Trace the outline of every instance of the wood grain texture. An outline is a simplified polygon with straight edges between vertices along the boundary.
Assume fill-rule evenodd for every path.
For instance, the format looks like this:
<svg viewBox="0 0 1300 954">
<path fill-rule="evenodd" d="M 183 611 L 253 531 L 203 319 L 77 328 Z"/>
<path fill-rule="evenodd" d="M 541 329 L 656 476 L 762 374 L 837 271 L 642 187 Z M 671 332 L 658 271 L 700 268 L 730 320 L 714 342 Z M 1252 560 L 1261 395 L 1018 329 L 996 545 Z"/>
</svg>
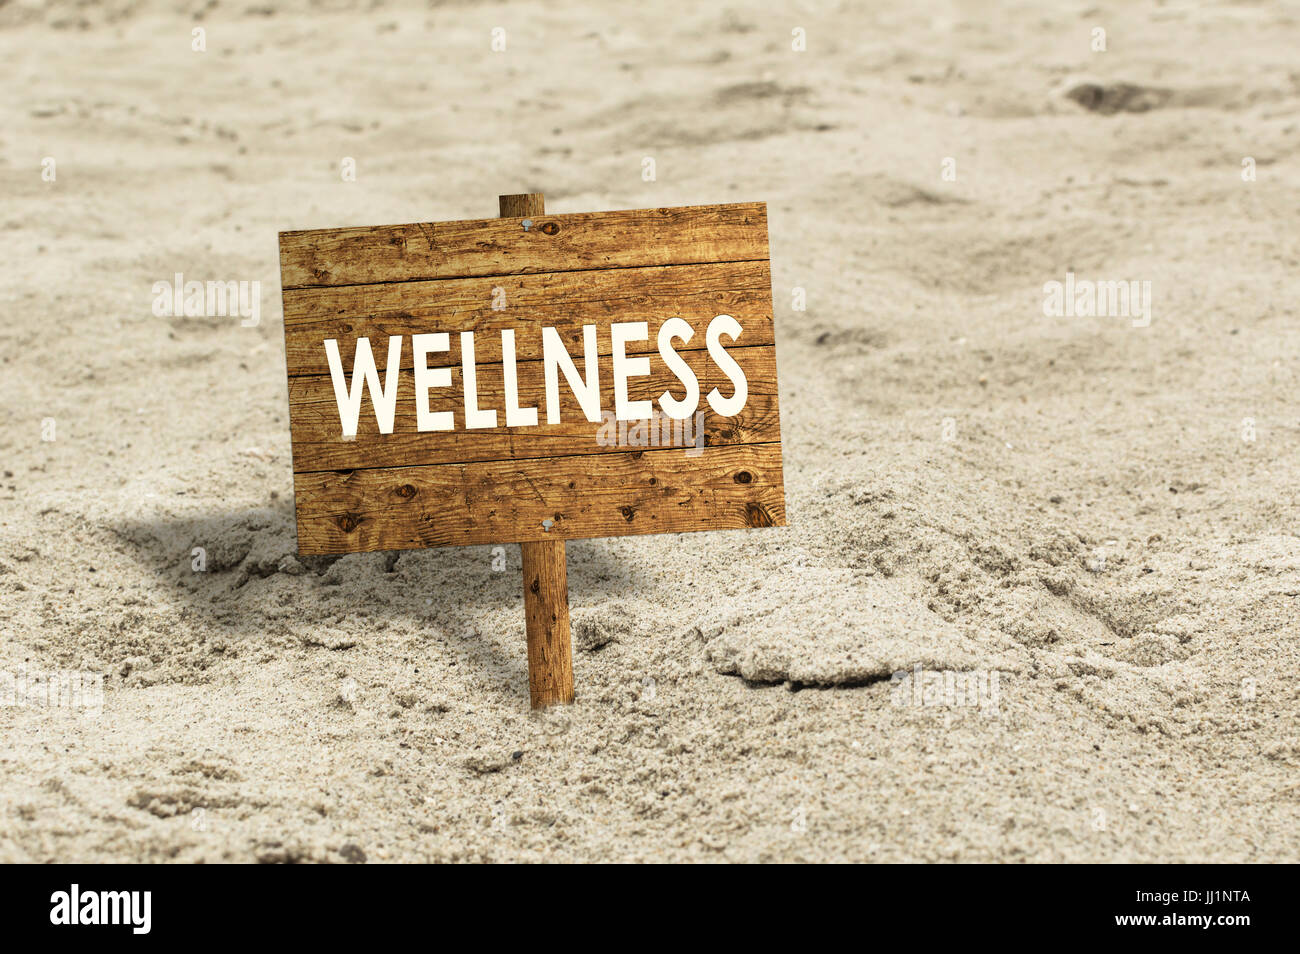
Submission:
<svg viewBox="0 0 1300 954">
<path fill-rule="evenodd" d="M 295 474 L 299 550 L 307 555 L 459 545 L 774 526 L 786 524 L 780 444 L 748 444 L 708 448 L 696 457 L 679 448 L 630 451 L 577 458 L 547 458 L 523 462 L 501 461 Z"/>
<path fill-rule="evenodd" d="M 766 208 L 764 203 L 731 204 L 542 216 L 525 233 L 520 218 L 490 219 L 280 232 L 281 282 L 283 289 L 436 279 L 509 275 L 636 266 L 760 260 L 768 259 Z"/>
<path fill-rule="evenodd" d="M 543 193 L 524 193 L 522 194 L 507 194 L 498 196 L 499 218 L 519 218 L 545 215 L 545 198 Z"/>
<path fill-rule="evenodd" d="M 563 540 L 521 543 L 531 706 L 535 708 L 573 703 L 574 689 L 565 545 Z"/>
<path fill-rule="evenodd" d="M 562 539 L 521 544 L 522 569 L 525 587 L 525 612 L 531 704 L 533 708 L 572 703 L 574 695 L 565 545 Z M 539 216 L 544 213 L 544 194 L 499 195 L 500 216 Z"/>
<path fill-rule="evenodd" d="M 502 219 L 281 233 L 281 263 L 299 547 L 305 555 L 514 541 L 546 543 L 554 564 L 560 541 L 571 538 L 781 525 L 785 520 L 766 207 L 760 203 L 547 216 L 540 196 L 501 196 Z M 629 422 L 621 442 L 618 423 L 587 421 L 563 375 L 559 383 L 561 421 L 547 424 L 541 329 L 554 327 L 583 371 L 583 325 L 596 326 L 602 411 L 614 411 L 611 324 L 646 321 L 648 338 L 628 343 L 627 354 L 648 356 L 652 373 L 629 377 L 629 400 L 656 400 L 666 391 L 679 398 L 685 390 L 658 353 L 657 331 L 670 316 L 684 318 L 695 331 L 691 341 L 673 343 L 700 383 L 703 447 L 697 449 L 694 416 L 689 431 L 668 435 L 672 447 L 650 444 L 645 423 Z M 357 339 L 368 336 L 383 377 L 390 335 L 403 338 L 393 434 L 380 435 L 367 387 L 355 439 L 344 441 L 324 341 L 335 339 L 350 384 Z M 430 356 L 430 366 L 451 368 L 451 385 L 429 390 L 430 410 L 454 413 L 452 431 L 417 431 L 411 335 L 448 333 L 450 350 Z M 723 342 L 746 376 L 749 397 L 740 413 L 721 419 L 703 399 L 714 386 L 729 397 L 735 386 L 706 352 L 707 324 L 720 314 L 732 315 L 743 328 L 737 339 Z M 466 430 L 459 333 L 474 331 L 478 407 L 497 411 L 498 427 Z M 506 428 L 501 331 L 514 330 L 520 404 L 538 410 L 537 426 Z"/>
<path fill-rule="evenodd" d="M 658 328 L 668 317 L 681 316 L 697 327 L 697 336 L 684 348 L 703 347 L 703 329 L 716 314 L 730 314 L 746 329 L 739 345 L 774 343 L 770 269 L 767 261 L 633 268 L 585 272 L 554 273 L 502 278 L 411 282 L 335 289 L 307 289 L 284 292 L 286 359 L 289 376 L 329 372 L 322 341 L 337 339 L 344 368 L 351 372 L 356 338 L 369 337 L 377 355 L 389 335 L 446 332 L 452 335 L 451 350 L 436 361 L 441 367 L 460 364 L 459 331 L 475 331 L 476 358 L 480 364 L 500 362 L 500 330 L 514 328 L 518 358 L 541 358 L 541 327 L 554 327 L 573 355 L 582 353 L 582 325 L 595 323 L 605 329 L 613 321 L 646 321 L 650 330 L 646 342 L 629 342 L 628 354 L 655 352 Z M 597 337 L 601 355 L 609 355 L 610 339 L 607 332 Z M 402 368 L 412 367 L 410 348 L 403 352 Z"/>
<path fill-rule="evenodd" d="M 527 361 L 516 364 L 520 403 L 537 407 L 539 424 L 532 427 L 465 429 L 461 368 L 451 370 L 451 387 L 429 389 L 429 410 L 453 412 L 456 430 L 420 433 L 417 428 L 413 371 L 400 372 L 393 434 L 380 435 L 369 391 L 362 403 L 357 435 L 350 442 L 342 438 L 337 402 L 329 375 L 296 376 L 289 381 L 290 421 L 295 472 L 609 453 L 625 449 L 608 441 L 619 428 L 589 422 L 562 377 L 560 384 L 560 423 L 547 424 L 542 361 Z M 734 387 L 704 351 L 681 352 L 699 382 L 704 445 L 778 442 L 780 437 L 775 347 L 765 346 L 727 349 L 746 375 L 749 397 L 742 413 L 723 419 L 712 412 L 704 398 L 715 386 L 726 397 Z M 685 388 L 656 355 L 651 358 L 651 375 L 629 378 L 628 395 L 631 400 L 656 400 L 666 391 L 681 399 Z M 477 367 L 478 407 L 496 409 L 498 421 L 504 425 L 504 377 L 502 364 Z M 600 381 L 601 407 L 611 413 L 615 406 L 612 374 L 602 373 Z M 695 417 L 666 436 L 679 444 L 696 442 Z M 632 442 L 644 435 L 649 443 L 650 422 L 624 423 Z M 670 422 L 656 421 L 658 431 L 673 427 Z"/>
</svg>

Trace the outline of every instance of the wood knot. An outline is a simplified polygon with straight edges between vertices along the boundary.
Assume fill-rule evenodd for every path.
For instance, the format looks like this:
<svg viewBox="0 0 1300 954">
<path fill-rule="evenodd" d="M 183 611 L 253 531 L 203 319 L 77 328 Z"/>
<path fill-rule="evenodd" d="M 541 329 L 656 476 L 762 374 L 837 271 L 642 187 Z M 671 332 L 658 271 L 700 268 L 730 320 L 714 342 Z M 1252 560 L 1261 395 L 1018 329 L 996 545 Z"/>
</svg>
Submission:
<svg viewBox="0 0 1300 954">
<path fill-rule="evenodd" d="M 351 533 L 359 526 L 361 519 L 355 515 L 351 514 L 342 514 L 336 520 L 336 524 L 343 533 Z"/>
<path fill-rule="evenodd" d="M 544 223 L 540 228 L 541 232 L 549 236 L 557 234 L 560 228 L 558 224 L 552 221 Z"/>
<path fill-rule="evenodd" d="M 620 510 L 626 521 L 631 522 L 634 518 L 637 510 L 631 506 L 623 506 Z"/>
<path fill-rule="evenodd" d="M 745 510 L 746 524 L 750 527 L 769 527 L 774 526 L 775 522 L 771 514 L 764 505 L 756 503 L 748 503 Z"/>
<path fill-rule="evenodd" d="M 396 495 L 404 499 L 410 499 L 416 495 L 417 489 L 410 483 L 398 486 L 395 491 Z"/>
<path fill-rule="evenodd" d="M 747 484 L 751 483 L 753 479 L 752 474 L 746 471 L 739 471 L 734 476 L 734 481 L 741 484 Z"/>
</svg>

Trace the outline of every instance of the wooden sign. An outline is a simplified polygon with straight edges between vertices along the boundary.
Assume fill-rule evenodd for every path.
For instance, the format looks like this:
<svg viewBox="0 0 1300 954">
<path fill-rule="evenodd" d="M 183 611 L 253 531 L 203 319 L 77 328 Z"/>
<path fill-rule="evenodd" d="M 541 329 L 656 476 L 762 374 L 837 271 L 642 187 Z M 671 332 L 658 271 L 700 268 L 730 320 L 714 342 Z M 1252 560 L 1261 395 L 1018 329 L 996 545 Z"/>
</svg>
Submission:
<svg viewBox="0 0 1300 954">
<path fill-rule="evenodd" d="M 540 196 L 501 197 L 502 218 L 280 233 L 280 250 L 298 541 L 303 555 L 504 542 L 560 543 L 573 538 L 784 525 L 785 519 L 766 211 L 762 202 L 546 216 Z M 568 653 L 566 600 L 563 651 Z"/>
</svg>

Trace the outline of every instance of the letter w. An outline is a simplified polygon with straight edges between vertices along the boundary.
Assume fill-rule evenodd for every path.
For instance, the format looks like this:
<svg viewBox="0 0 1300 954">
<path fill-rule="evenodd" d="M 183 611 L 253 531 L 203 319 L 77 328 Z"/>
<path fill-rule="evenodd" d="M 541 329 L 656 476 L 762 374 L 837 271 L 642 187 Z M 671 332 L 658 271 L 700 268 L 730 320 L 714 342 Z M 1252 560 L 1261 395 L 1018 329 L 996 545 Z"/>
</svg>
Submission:
<svg viewBox="0 0 1300 954">
<path fill-rule="evenodd" d="M 402 336 L 390 336 L 384 386 L 380 388 L 379 377 L 368 337 L 357 338 L 353 372 L 350 388 L 344 373 L 336 339 L 326 339 L 324 343 L 344 437 L 356 437 L 364 388 L 369 387 L 380 434 L 389 434 L 393 432 L 402 341 Z"/>
</svg>

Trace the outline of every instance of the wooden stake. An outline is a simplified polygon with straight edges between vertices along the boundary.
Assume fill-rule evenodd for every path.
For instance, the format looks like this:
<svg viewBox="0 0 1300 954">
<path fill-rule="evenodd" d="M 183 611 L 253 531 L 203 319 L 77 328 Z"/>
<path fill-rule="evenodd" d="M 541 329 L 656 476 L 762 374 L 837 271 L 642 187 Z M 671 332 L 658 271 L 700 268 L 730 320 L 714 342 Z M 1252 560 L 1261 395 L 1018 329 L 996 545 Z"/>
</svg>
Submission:
<svg viewBox="0 0 1300 954">
<path fill-rule="evenodd" d="M 574 694 L 565 546 L 564 540 L 521 543 L 531 704 L 533 708 L 573 703 Z M 499 195 L 499 215 L 503 218 L 541 218 L 544 214 L 544 194 Z M 540 228 L 540 221 L 534 221 L 530 228 Z"/>
<path fill-rule="evenodd" d="M 572 703 L 574 698 L 569 609 L 567 595 L 567 572 L 564 540 L 521 543 L 529 669 L 530 695 L 533 708 Z"/>
</svg>

